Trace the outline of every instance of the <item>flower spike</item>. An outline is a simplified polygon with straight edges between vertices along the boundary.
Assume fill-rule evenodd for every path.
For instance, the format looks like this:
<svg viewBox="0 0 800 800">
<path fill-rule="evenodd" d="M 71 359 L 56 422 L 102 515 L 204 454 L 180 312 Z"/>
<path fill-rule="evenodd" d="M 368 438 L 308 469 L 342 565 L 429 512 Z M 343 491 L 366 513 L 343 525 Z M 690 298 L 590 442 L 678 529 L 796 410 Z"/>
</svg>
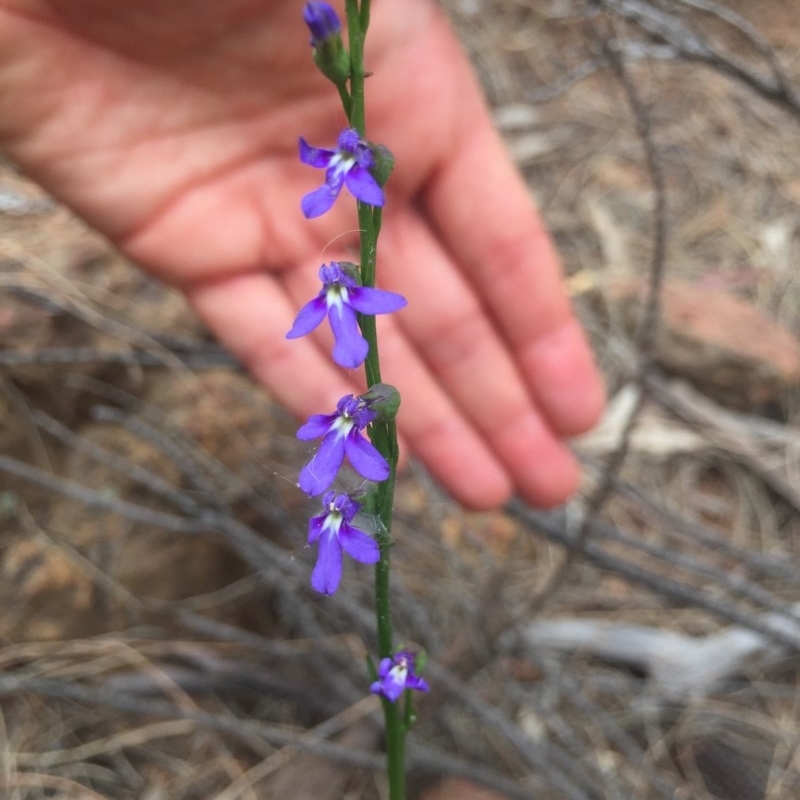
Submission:
<svg viewBox="0 0 800 800">
<path fill-rule="evenodd" d="M 317 48 L 332 38 L 340 36 L 341 28 L 341 23 L 335 10 L 327 2 L 313 1 L 305 4 L 303 11 L 303 18 L 311 34 L 311 46 Z"/>
<path fill-rule="evenodd" d="M 339 135 L 336 150 L 311 147 L 301 136 L 299 143 L 300 160 L 307 165 L 326 170 L 325 183 L 317 189 L 305 195 L 301 202 L 301 208 L 307 219 L 315 218 L 326 212 L 332 207 L 344 184 L 356 199 L 369 205 L 383 207 L 385 200 L 383 190 L 370 172 L 375 160 L 371 146 L 361 138 L 355 129 L 347 128 Z"/>
</svg>

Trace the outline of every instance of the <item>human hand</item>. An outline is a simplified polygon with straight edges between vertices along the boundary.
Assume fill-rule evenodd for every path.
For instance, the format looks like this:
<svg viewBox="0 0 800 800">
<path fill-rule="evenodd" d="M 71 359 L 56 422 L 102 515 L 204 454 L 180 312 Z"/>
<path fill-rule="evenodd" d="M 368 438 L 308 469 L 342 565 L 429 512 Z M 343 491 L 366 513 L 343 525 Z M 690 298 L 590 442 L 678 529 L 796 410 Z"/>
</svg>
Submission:
<svg viewBox="0 0 800 800">
<path fill-rule="evenodd" d="M 156 0 L 116 3 L 105 0 L 0 0 L 0 146 L 27 172 L 155 276 L 183 290 L 210 328 L 276 398 L 300 417 L 332 409 L 340 396 L 363 388 L 360 375 L 335 369 L 325 337 L 285 341 L 297 309 L 320 290 L 316 273 L 321 262 L 354 259 L 356 220 L 353 205 L 343 197 L 325 217 L 309 222 L 300 213 L 300 197 L 320 184 L 320 174 L 299 163 L 296 142 L 301 134 L 313 145 L 331 147 L 346 123 L 334 90 L 314 69 L 299 3 L 288 0 L 197 0 L 189 5 Z M 408 309 L 379 321 L 384 375 L 404 396 L 398 423 L 402 440 L 458 500 L 475 509 L 497 507 L 514 491 L 535 505 L 562 503 L 576 487 L 578 470 L 563 438 L 588 430 L 602 409 L 603 391 L 583 335 L 565 296 L 552 247 L 528 194 L 493 129 L 471 69 L 446 22 L 430 0 L 383 0 L 374 4 L 367 58 L 367 134 L 395 152 L 398 166 L 390 180 L 378 259 L 379 285 L 407 296 Z"/>
</svg>

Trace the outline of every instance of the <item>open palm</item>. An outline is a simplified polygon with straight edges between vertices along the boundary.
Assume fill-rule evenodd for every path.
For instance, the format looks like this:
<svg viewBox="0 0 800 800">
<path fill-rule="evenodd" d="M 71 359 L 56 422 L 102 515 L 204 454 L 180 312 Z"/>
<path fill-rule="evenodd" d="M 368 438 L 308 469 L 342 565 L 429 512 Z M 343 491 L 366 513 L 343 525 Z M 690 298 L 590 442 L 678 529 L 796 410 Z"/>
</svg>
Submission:
<svg viewBox="0 0 800 800">
<path fill-rule="evenodd" d="M 322 262 L 354 257 L 356 219 L 351 199 L 342 196 L 329 214 L 308 223 L 300 212 L 300 198 L 324 177 L 298 162 L 296 141 L 301 134 L 313 145 L 330 147 L 346 123 L 335 91 L 314 69 L 297 0 L 197 0 L 189 5 L 162 0 L 0 0 L 0 145 L 27 172 L 157 277 L 183 290 L 214 332 L 273 394 L 299 416 L 332 410 L 338 397 L 360 387 L 360 375 L 335 369 L 325 339 L 285 340 L 298 307 L 318 291 L 317 270 Z M 533 206 L 493 130 L 470 68 L 445 21 L 430 0 L 381 0 L 375 3 L 367 53 L 367 129 L 370 140 L 388 144 L 399 164 L 387 187 L 388 199 L 378 257 L 379 284 L 407 296 L 409 308 L 380 322 L 383 373 L 404 395 L 399 425 L 403 439 L 457 498 L 475 508 L 494 507 L 515 490 L 535 504 L 561 503 L 575 487 L 578 471 L 562 439 L 590 427 L 602 407 L 602 389 L 581 331 L 564 296 L 554 255 Z"/>
</svg>

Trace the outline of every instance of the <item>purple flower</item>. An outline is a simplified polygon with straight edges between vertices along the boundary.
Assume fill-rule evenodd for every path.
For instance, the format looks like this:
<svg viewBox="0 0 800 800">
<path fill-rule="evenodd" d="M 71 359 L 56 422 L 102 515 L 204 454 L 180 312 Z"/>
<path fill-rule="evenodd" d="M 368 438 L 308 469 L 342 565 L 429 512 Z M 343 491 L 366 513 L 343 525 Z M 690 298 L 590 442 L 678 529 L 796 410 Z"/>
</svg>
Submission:
<svg viewBox="0 0 800 800">
<path fill-rule="evenodd" d="M 378 670 L 378 680 L 371 684 L 371 693 L 380 694 L 392 703 L 396 702 L 407 689 L 422 691 L 429 691 L 429 686 L 425 680 L 415 674 L 415 655 L 407 651 L 400 651 L 392 658 L 385 658 L 381 660 Z"/>
<path fill-rule="evenodd" d="M 303 18 L 311 33 L 311 47 L 317 47 L 332 37 L 340 35 L 341 24 L 338 16 L 333 8 L 326 2 L 306 2 L 303 11 Z"/>
<path fill-rule="evenodd" d="M 322 501 L 325 512 L 310 519 L 309 524 L 308 545 L 318 543 L 318 552 L 317 561 L 311 577 L 311 583 L 314 589 L 322 594 L 331 595 L 337 590 L 340 581 L 342 570 L 342 549 L 355 560 L 364 563 L 376 563 L 380 558 L 379 544 L 365 532 L 351 525 L 351 521 L 360 509 L 360 504 L 344 493 L 327 492 Z"/>
<path fill-rule="evenodd" d="M 326 415 L 313 415 L 297 432 L 297 439 L 306 440 L 324 437 L 316 453 L 300 472 L 298 486 L 310 496 L 321 494 L 331 486 L 346 455 L 357 472 L 366 479 L 379 482 L 388 479 L 390 472 L 389 464 L 376 448 L 361 434 L 362 430 L 376 418 L 376 412 L 370 409 L 363 399 L 348 395 L 338 400 L 336 413 Z"/>
<path fill-rule="evenodd" d="M 366 358 L 369 346 L 361 334 L 357 322 L 356 312 L 364 314 L 380 314 L 393 312 L 407 305 L 407 301 L 400 295 L 392 292 L 361 286 L 347 268 L 336 262 L 331 262 L 330 266 L 322 265 L 318 274 L 323 284 L 319 296 L 303 306 L 286 338 L 292 339 L 308 334 L 318 326 L 327 314 L 335 339 L 333 357 L 337 364 L 346 368 L 355 368 L 362 364 Z"/>
<path fill-rule="evenodd" d="M 326 169 L 325 183 L 319 188 L 305 195 L 301 202 L 302 210 L 307 219 L 318 217 L 330 209 L 344 184 L 355 198 L 369 205 L 376 206 L 384 206 L 384 195 L 383 190 L 369 171 L 376 161 L 369 144 L 362 140 L 355 129 L 347 128 L 339 136 L 336 150 L 331 150 L 311 147 L 301 136 L 299 143 L 300 160 L 306 165 Z"/>
</svg>

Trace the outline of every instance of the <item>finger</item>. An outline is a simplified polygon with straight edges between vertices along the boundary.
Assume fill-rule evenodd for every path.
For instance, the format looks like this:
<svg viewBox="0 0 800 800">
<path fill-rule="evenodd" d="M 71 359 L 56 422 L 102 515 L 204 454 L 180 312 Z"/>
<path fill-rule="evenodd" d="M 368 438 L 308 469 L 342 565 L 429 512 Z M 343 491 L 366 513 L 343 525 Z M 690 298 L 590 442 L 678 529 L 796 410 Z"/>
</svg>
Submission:
<svg viewBox="0 0 800 800">
<path fill-rule="evenodd" d="M 272 397 L 300 418 L 319 413 L 331 413 L 342 396 L 357 391 L 356 385 L 337 369 L 309 337 L 289 341 L 284 337 L 292 324 L 296 313 L 294 305 L 272 277 L 259 273 L 248 273 L 188 287 L 186 291 L 190 302 L 220 340 L 269 391 Z"/>
<path fill-rule="evenodd" d="M 410 305 L 397 316 L 397 321 L 440 385 L 452 398 L 459 412 L 477 435 L 483 439 L 507 472 L 518 492 L 528 501 L 541 506 L 550 506 L 563 502 L 576 489 L 579 471 L 571 453 L 552 429 L 529 393 L 524 380 L 476 293 L 455 268 L 448 255 L 416 212 L 396 210 L 385 226 L 382 238 L 383 254 L 380 267 L 388 288 L 404 292 Z M 399 360 L 394 366 L 401 375 L 404 366 Z"/>
<path fill-rule="evenodd" d="M 461 411 L 426 366 L 394 320 L 378 321 L 381 363 L 385 380 L 397 386 L 402 399 L 398 421 L 398 427 L 411 449 L 432 474 L 457 501 L 474 510 L 486 510 L 498 507 L 508 500 L 512 493 L 513 482 L 507 468 L 491 450 L 481 433 Z"/>
<path fill-rule="evenodd" d="M 274 398 L 300 417 L 333 410 L 340 396 L 360 390 L 355 374 L 349 376 L 335 368 L 311 338 L 289 341 L 284 337 L 293 320 L 295 305 L 268 275 L 246 274 L 192 287 L 188 291 L 190 302 L 220 339 L 270 392 Z M 500 505 L 511 493 L 505 470 L 498 465 L 481 441 L 461 418 L 409 348 L 403 345 L 400 336 L 388 335 L 383 348 L 392 354 L 389 370 L 403 372 L 403 380 L 398 382 L 403 398 L 403 412 L 400 417 L 401 447 L 405 446 L 404 437 L 437 479 L 459 500 L 471 508 L 486 509 Z M 308 285 L 305 277 L 298 285 Z M 297 272 L 308 275 L 308 269 Z"/>
<path fill-rule="evenodd" d="M 424 204 L 455 261 L 464 267 L 477 292 L 490 309 L 497 326 L 512 349 L 523 376 L 551 425 L 562 435 L 576 435 L 592 426 L 602 411 L 604 392 L 588 346 L 563 289 L 558 262 L 529 192 L 509 158 L 493 126 L 469 67 L 465 62 L 454 128 L 458 133 L 446 151 L 425 192 Z M 453 52 L 453 58 L 465 59 L 462 54 Z"/>
</svg>

